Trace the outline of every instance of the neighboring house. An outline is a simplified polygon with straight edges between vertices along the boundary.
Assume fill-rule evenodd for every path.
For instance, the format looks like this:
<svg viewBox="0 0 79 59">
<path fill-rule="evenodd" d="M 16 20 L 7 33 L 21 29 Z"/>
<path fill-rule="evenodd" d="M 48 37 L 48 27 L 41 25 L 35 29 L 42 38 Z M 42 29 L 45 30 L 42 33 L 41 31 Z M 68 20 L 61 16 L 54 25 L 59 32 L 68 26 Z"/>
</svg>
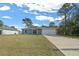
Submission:
<svg viewBox="0 0 79 59">
<path fill-rule="evenodd" d="M 56 28 L 51 28 L 47 27 L 49 28 L 43 27 L 38 27 L 34 28 L 26 28 L 22 29 L 22 34 L 31 34 L 44 35 L 56 35 Z"/>
<path fill-rule="evenodd" d="M 18 30 L 14 28 L 7 27 L 3 27 L 1 28 L 0 29 L 0 35 L 11 34 L 19 34 L 19 30 Z"/>
</svg>

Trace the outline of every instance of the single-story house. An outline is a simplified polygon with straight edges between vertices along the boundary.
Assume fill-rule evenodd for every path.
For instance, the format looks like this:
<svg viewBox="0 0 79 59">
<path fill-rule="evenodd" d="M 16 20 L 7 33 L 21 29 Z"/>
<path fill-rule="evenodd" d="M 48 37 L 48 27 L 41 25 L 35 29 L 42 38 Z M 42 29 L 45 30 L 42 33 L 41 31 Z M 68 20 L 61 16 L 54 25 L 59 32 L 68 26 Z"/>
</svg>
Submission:
<svg viewBox="0 0 79 59">
<path fill-rule="evenodd" d="M 26 28 L 22 29 L 22 34 L 31 34 L 44 35 L 56 35 L 56 31 L 57 33 L 56 28 L 52 28 L 48 27 L 49 28 L 43 27 L 37 27 L 35 28 Z"/>
<path fill-rule="evenodd" d="M 11 34 L 19 34 L 19 30 L 18 30 L 15 28 L 6 27 L 2 27 L 1 29 L 0 27 L 0 35 Z"/>
</svg>

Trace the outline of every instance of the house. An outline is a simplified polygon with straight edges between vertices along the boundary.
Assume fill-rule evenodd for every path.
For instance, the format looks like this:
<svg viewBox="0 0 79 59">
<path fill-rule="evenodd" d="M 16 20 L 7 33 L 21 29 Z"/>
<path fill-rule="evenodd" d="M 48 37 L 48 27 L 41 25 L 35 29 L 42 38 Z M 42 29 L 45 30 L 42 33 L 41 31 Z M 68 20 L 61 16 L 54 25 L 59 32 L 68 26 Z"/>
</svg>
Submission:
<svg viewBox="0 0 79 59">
<path fill-rule="evenodd" d="M 42 30 L 41 28 L 26 28 L 22 29 L 22 34 L 41 34 Z"/>
<path fill-rule="evenodd" d="M 56 28 L 53 28 L 47 27 L 48 28 L 44 27 L 34 27 L 36 28 L 32 27 L 34 28 L 26 28 L 22 29 L 22 34 L 31 34 L 44 35 L 56 35 Z"/>
<path fill-rule="evenodd" d="M 19 30 L 18 30 L 15 28 L 5 27 L 1 27 L 0 30 L 0 35 L 12 34 L 19 34 Z"/>
</svg>

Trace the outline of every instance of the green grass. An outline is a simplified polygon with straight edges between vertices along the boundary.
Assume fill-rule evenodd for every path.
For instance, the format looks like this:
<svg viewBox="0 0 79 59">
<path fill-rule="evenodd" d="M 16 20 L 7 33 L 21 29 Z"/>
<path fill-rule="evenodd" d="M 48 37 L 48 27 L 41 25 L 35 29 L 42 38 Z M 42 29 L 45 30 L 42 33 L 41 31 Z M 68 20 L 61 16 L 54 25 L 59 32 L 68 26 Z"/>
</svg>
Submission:
<svg viewBox="0 0 79 59">
<path fill-rule="evenodd" d="M 0 35 L 0 55 L 5 56 L 3 55 L 11 56 L 9 55 L 18 56 L 61 56 L 64 54 L 62 53 L 51 43 L 43 36 L 41 35 Z"/>
</svg>

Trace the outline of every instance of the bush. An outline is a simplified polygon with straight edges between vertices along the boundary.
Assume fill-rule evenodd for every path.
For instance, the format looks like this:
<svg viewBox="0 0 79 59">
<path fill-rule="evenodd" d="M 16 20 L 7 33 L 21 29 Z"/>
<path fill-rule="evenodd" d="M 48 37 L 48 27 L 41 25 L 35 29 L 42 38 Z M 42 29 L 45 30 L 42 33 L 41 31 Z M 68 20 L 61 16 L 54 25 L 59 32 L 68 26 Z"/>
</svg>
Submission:
<svg viewBox="0 0 79 59">
<path fill-rule="evenodd" d="M 79 37 L 79 28 L 76 29 L 72 31 L 72 35 L 78 35 Z"/>
</svg>

